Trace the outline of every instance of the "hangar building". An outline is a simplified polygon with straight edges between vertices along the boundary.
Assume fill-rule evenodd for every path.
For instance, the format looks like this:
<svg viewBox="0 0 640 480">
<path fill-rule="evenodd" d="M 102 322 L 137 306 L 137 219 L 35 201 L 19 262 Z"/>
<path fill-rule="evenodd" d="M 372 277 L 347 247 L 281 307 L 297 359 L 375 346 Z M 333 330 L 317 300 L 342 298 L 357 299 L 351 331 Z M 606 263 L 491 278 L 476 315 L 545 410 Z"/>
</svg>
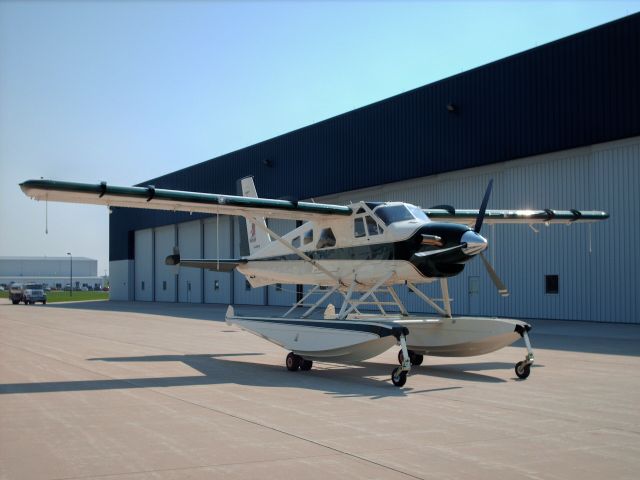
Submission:
<svg viewBox="0 0 640 480">
<path fill-rule="evenodd" d="M 478 208 L 489 178 L 495 179 L 489 208 L 529 209 L 536 208 L 603 210 L 611 214 L 610 220 L 596 224 L 531 228 L 526 225 L 497 225 L 482 229 L 490 244 L 487 254 L 512 294 L 506 298 L 499 297 L 479 261 L 469 262 L 463 273 L 448 280 L 455 314 L 640 323 L 640 301 L 637 293 L 640 186 L 640 14 L 634 14 L 291 132 L 140 184 L 164 188 L 236 195 L 236 180 L 252 174 L 260 197 L 309 199 L 329 203 L 399 200 L 425 207 L 446 204 L 461 208 Z M 280 285 L 251 289 L 240 273 L 223 273 L 165 266 L 164 259 L 177 244 L 185 258 L 235 258 L 241 254 L 238 222 L 229 217 L 115 208 L 110 218 L 110 266 L 112 298 L 141 301 L 286 305 L 296 300 L 296 286 Z M 416 295 L 401 287 L 397 291 L 411 312 L 429 311 Z M 293 226 L 292 222 L 274 221 L 269 225 L 280 234 Z"/>
</svg>

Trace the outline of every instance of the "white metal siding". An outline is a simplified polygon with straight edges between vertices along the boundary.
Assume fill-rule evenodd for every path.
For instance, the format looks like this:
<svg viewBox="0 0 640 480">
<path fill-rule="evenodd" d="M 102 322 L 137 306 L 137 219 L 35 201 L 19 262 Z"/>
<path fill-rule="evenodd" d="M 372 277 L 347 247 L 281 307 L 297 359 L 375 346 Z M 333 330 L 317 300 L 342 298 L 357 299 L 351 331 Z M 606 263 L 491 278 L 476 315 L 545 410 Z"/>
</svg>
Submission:
<svg viewBox="0 0 640 480">
<path fill-rule="evenodd" d="M 487 255 L 511 292 L 508 298 L 499 297 L 479 260 L 470 261 L 462 274 L 449 280 L 454 314 L 494 315 L 523 318 L 547 318 L 628 323 L 640 323 L 640 303 L 636 277 L 640 267 L 640 260 L 635 243 L 640 236 L 638 217 L 640 208 L 640 137 L 441 175 L 392 184 L 377 188 L 350 192 L 323 198 L 318 201 L 344 203 L 350 200 L 403 200 L 426 208 L 437 204 L 450 204 L 459 208 L 478 208 L 489 179 L 494 177 L 494 186 L 489 208 L 543 208 L 595 210 L 605 210 L 612 216 L 609 220 L 592 225 L 540 226 L 536 235 L 527 225 L 484 225 L 482 233 L 488 240 L 490 245 Z M 398 288 L 411 311 L 428 311 L 415 295 Z M 545 276 L 549 274 L 559 274 L 559 295 L 545 294 Z M 469 278 L 473 276 L 479 278 L 480 293 L 476 296 L 469 294 Z M 437 293 L 433 286 L 423 286 L 422 290 Z"/>
</svg>

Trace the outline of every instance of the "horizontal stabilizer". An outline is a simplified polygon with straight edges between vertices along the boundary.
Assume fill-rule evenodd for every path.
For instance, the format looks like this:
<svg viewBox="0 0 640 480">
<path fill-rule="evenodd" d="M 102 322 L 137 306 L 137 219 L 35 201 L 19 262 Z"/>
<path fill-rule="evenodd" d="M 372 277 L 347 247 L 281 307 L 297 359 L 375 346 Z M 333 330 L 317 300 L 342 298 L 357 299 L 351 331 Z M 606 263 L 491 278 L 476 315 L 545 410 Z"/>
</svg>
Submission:
<svg viewBox="0 0 640 480">
<path fill-rule="evenodd" d="M 232 272 L 239 264 L 246 263 L 246 261 L 241 259 L 181 259 L 180 254 L 174 254 L 166 257 L 165 262 L 166 265 L 177 265 L 181 267 L 198 268 L 222 272 Z"/>
</svg>

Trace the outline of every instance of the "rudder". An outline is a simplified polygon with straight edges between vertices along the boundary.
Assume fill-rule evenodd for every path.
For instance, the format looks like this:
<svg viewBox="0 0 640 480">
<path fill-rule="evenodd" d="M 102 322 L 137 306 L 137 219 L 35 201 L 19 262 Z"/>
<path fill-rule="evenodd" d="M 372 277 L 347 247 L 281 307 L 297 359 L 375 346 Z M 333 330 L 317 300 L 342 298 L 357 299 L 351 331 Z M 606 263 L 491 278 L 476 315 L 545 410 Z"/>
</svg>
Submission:
<svg viewBox="0 0 640 480">
<path fill-rule="evenodd" d="M 246 218 L 246 226 L 249 249 L 249 255 L 253 254 L 273 241 L 270 236 L 264 229 L 266 226 L 266 221 L 265 217 L 255 217 L 253 218 Z M 258 198 L 257 192 L 255 186 L 252 175 L 240 180 L 242 195 L 245 197 L 254 198 Z"/>
</svg>

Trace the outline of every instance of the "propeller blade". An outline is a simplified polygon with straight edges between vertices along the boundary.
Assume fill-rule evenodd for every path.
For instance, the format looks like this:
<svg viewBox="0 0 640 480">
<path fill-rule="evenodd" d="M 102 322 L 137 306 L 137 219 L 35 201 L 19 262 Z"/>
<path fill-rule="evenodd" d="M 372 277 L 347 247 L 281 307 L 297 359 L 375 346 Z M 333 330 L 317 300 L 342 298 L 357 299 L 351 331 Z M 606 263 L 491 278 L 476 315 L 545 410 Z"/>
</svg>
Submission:
<svg viewBox="0 0 640 480">
<path fill-rule="evenodd" d="M 508 296 L 509 292 L 507 288 L 495 271 L 492 266 L 486 258 L 482 252 L 479 255 L 492 281 L 496 287 L 500 295 L 504 297 Z"/>
<path fill-rule="evenodd" d="M 474 229 L 475 233 L 479 233 L 481 229 L 485 215 L 487 206 L 490 196 L 492 188 L 493 182 L 491 178 L 488 185 L 483 199 L 481 205 Z"/>
</svg>

